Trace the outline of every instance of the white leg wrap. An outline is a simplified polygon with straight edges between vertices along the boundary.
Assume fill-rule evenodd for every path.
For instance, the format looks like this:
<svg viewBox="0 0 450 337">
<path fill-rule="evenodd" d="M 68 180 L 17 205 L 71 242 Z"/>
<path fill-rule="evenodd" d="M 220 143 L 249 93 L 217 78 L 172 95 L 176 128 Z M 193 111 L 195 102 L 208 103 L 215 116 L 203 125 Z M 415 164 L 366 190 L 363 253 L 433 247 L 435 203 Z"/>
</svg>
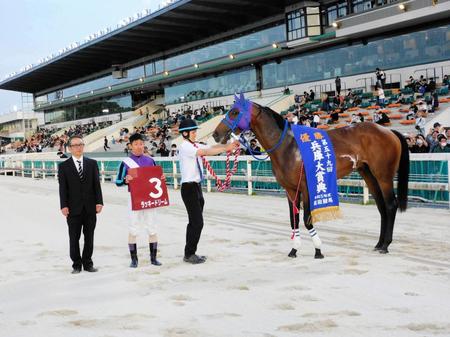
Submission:
<svg viewBox="0 0 450 337">
<path fill-rule="evenodd" d="M 315 228 L 311 228 L 313 229 L 309 230 L 309 233 L 311 237 L 315 248 L 320 249 L 321 249 L 321 245 L 322 243 L 318 234 Z"/>
<path fill-rule="evenodd" d="M 294 229 L 296 230 L 292 230 L 291 240 L 292 242 L 292 248 L 299 250 L 301 246 L 301 241 L 300 236 L 299 229 Z"/>
</svg>

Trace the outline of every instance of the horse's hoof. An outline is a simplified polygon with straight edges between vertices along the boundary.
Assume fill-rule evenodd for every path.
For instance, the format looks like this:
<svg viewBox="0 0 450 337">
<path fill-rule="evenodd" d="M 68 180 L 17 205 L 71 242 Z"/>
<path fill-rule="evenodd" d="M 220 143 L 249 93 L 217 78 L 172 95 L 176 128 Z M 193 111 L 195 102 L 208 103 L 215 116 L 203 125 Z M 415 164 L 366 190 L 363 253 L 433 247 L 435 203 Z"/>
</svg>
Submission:
<svg viewBox="0 0 450 337">
<path fill-rule="evenodd" d="M 293 248 L 292 248 L 289 254 L 288 253 L 288 257 L 295 258 L 297 257 L 297 250 Z"/>
<path fill-rule="evenodd" d="M 315 250 L 315 254 L 314 258 L 317 259 L 323 259 L 324 257 L 324 256 L 321 252 L 321 250 L 316 248 Z"/>
<path fill-rule="evenodd" d="M 384 248 L 380 248 L 379 251 L 380 254 L 388 254 L 389 252 L 387 248 L 383 249 Z"/>
</svg>

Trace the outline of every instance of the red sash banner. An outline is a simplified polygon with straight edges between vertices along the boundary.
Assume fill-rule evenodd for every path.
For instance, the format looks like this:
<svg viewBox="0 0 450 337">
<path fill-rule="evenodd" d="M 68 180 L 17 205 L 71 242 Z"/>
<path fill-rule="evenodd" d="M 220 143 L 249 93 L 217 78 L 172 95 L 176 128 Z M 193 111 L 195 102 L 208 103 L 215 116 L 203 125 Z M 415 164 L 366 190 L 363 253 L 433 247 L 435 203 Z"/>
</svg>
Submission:
<svg viewBox="0 0 450 337">
<path fill-rule="evenodd" d="M 136 211 L 153 208 L 169 206 L 169 201 L 167 188 L 165 180 L 160 180 L 163 173 L 161 166 L 153 166 L 151 167 L 146 167 L 132 168 L 128 170 L 128 174 L 133 177 L 129 184 L 130 188 L 132 205 L 132 210 Z"/>
</svg>

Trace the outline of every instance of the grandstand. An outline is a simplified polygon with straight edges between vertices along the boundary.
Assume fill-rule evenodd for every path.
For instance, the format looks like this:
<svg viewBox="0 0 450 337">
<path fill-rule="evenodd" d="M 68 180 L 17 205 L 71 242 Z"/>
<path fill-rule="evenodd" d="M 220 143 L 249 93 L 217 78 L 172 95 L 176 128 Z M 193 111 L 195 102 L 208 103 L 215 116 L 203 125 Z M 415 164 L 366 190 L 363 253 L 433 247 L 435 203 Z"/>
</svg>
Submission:
<svg viewBox="0 0 450 337">
<path fill-rule="evenodd" d="M 414 132 L 414 122 L 405 118 L 411 103 L 431 96 L 431 91 L 421 95 L 410 88 L 409 78 L 433 80 L 441 103 L 440 109 L 428 117 L 428 124 L 436 119 L 445 120 L 448 113 L 448 84 L 445 79 L 450 72 L 450 0 L 420 0 L 399 1 L 391 0 L 321 0 L 317 1 L 279 0 L 250 1 L 246 0 L 179 0 L 154 13 L 147 13 L 129 23 L 31 67 L 0 82 L 0 89 L 32 93 L 35 112 L 43 112 L 45 128 L 59 130 L 52 136 L 59 137 L 75 127 L 94 123 L 106 128 L 85 134 L 88 151 L 103 151 L 103 139 L 120 139 L 120 130 L 170 125 L 175 139 L 178 120 L 202 110 L 198 122 L 205 122 L 201 137 L 206 141 L 211 128 L 220 118 L 216 116 L 232 103 L 234 92 L 243 92 L 254 101 L 283 114 L 290 112 L 320 114 L 322 128 L 341 127 L 350 123 L 352 113 L 364 115 L 369 121 L 376 105 L 375 88 L 377 81 L 375 70 L 378 66 L 387 73 L 384 85 L 387 106 L 385 111 L 390 117 L 390 127 L 406 132 Z M 336 123 L 327 124 L 331 111 L 322 110 L 323 96 L 331 102 L 335 94 L 335 76 L 341 77 L 343 96 L 352 88 L 362 102 L 355 105 L 346 101 Z M 310 90 L 316 92 L 316 99 L 300 107 L 294 100 Z M 405 99 L 399 107 L 397 102 L 402 93 Z M 114 144 L 115 151 L 123 146 Z"/>
</svg>

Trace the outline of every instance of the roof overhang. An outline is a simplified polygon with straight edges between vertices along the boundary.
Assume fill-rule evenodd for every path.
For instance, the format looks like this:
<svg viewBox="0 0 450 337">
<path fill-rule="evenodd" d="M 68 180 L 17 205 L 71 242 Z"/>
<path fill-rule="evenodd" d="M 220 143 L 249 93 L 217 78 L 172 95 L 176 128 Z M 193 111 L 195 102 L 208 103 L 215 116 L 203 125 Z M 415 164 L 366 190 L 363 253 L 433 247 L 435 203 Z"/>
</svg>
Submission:
<svg viewBox="0 0 450 337">
<path fill-rule="evenodd" d="M 284 9 L 289 0 L 180 0 L 165 8 L 140 19 L 126 26 L 111 32 L 97 39 L 82 45 L 31 69 L 0 82 L 0 89 L 25 92 L 36 93 L 54 87 L 109 69 L 116 64 L 125 64 L 151 55 L 162 54 L 191 43 L 253 23 L 284 13 Z"/>
</svg>

